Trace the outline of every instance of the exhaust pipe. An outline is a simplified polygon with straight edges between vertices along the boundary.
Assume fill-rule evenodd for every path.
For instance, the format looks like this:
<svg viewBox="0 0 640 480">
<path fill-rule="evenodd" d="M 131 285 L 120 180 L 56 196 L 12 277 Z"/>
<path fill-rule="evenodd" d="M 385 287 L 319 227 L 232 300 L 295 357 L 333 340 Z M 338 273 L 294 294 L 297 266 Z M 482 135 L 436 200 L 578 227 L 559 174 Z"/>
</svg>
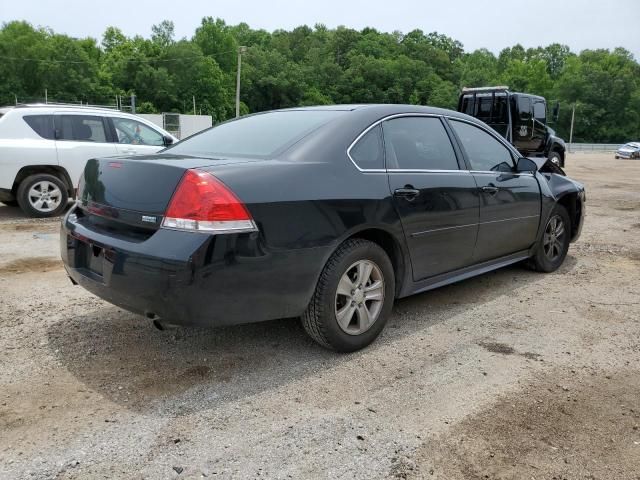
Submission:
<svg viewBox="0 0 640 480">
<path fill-rule="evenodd" d="M 165 331 L 166 329 L 165 324 L 164 324 L 158 319 L 154 319 L 152 322 L 155 328 L 156 328 L 161 331 Z"/>
<path fill-rule="evenodd" d="M 145 314 L 147 318 L 151 319 L 154 327 L 161 331 L 173 330 L 179 328 L 175 325 L 171 324 L 164 321 L 158 316 L 152 312 L 146 312 Z"/>
<path fill-rule="evenodd" d="M 146 317 L 152 320 L 153 325 L 159 330 L 162 331 L 166 330 L 166 324 L 163 323 L 160 318 L 155 313 L 147 311 L 145 314 Z"/>
</svg>

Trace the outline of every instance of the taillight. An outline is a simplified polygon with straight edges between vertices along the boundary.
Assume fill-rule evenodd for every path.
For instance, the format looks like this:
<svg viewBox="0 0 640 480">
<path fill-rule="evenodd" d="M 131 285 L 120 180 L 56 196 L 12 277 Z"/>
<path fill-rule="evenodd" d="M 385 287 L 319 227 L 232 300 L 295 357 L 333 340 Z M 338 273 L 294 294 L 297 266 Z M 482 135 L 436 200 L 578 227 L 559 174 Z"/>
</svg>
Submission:
<svg viewBox="0 0 640 480">
<path fill-rule="evenodd" d="M 187 170 L 181 180 L 171 199 L 162 224 L 164 228 L 216 233 L 244 232 L 257 230 L 255 223 L 244 205 L 229 188 L 214 176 L 208 173 L 195 170 Z"/>
</svg>

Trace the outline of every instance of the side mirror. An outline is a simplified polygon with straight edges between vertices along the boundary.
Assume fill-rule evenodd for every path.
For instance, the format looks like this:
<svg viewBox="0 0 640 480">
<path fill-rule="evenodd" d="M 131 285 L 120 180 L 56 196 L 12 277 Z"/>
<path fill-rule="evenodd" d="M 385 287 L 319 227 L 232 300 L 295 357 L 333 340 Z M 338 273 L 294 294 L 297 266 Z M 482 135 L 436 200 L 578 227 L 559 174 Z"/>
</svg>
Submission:
<svg viewBox="0 0 640 480">
<path fill-rule="evenodd" d="M 519 173 L 535 173 L 537 170 L 537 164 L 529 158 L 522 157 L 518 159 L 516 166 L 516 171 Z"/>
<path fill-rule="evenodd" d="M 174 142 L 173 138 L 167 135 L 166 134 L 163 138 L 164 146 L 168 146 L 173 144 Z"/>
<path fill-rule="evenodd" d="M 560 106 L 559 102 L 556 102 L 553 108 L 552 115 L 553 121 L 556 122 L 558 121 L 559 116 Z"/>
</svg>

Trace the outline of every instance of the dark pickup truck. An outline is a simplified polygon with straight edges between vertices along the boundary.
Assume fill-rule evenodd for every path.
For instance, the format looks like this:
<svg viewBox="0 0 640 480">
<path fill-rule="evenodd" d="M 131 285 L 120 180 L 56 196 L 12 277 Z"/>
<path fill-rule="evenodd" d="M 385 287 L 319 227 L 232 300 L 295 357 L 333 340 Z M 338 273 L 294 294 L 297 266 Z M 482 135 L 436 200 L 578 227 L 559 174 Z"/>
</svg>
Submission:
<svg viewBox="0 0 640 480">
<path fill-rule="evenodd" d="M 458 111 L 477 118 L 489 125 L 513 145 L 523 156 L 532 157 L 545 157 L 560 167 L 564 167 L 565 161 L 565 142 L 555 134 L 554 130 L 547 125 L 547 111 L 545 98 L 530 94 L 511 92 L 507 86 L 495 86 L 497 87 L 464 88 L 459 98 Z M 556 104 L 552 116 L 556 121 L 559 108 Z"/>
</svg>

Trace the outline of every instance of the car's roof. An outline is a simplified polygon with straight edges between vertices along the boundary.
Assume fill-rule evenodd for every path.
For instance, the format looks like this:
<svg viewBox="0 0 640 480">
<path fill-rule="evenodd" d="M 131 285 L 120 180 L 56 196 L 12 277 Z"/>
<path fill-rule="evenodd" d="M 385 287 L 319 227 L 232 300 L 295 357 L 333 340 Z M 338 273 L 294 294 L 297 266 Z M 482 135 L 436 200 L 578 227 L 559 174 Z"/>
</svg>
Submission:
<svg viewBox="0 0 640 480">
<path fill-rule="evenodd" d="M 49 103 L 45 104 L 41 103 L 39 104 L 20 104 L 13 106 L 8 106 L 0 108 L 0 112 L 5 113 L 14 110 L 23 112 L 32 110 L 36 111 L 47 110 L 52 110 L 59 111 L 63 110 L 85 112 L 96 112 L 105 113 L 109 112 L 122 114 L 120 113 L 129 114 L 126 112 L 122 112 L 114 108 L 74 105 Z"/>
<path fill-rule="evenodd" d="M 377 115 L 381 117 L 404 114 L 411 114 L 436 115 L 461 118 L 467 120 L 477 122 L 475 118 L 453 110 L 435 107 L 418 105 L 400 104 L 349 104 L 345 105 L 327 105 L 303 107 L 298 107 L 275 110 L 280 112 L 293 111 L 303 111 L 307 110 L 312 111 L 322 110 L 339 111 L 348 111 L 371 114 L 373 116 Z"/>
</svg>

